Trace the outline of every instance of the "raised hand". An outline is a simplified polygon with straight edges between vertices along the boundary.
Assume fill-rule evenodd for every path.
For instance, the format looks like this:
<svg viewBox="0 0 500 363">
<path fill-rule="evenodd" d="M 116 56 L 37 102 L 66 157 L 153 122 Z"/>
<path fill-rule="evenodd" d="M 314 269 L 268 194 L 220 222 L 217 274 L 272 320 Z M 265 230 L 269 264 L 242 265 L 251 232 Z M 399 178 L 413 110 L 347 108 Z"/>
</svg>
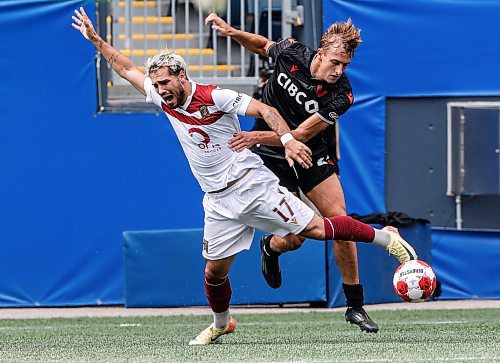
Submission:
<svg viewBox="0 0 500 363">
<path fill-rule="evenodd" d="M 211 24 L 213 29 L 217 31 L 220 34 L 224 36 L 228 36 L 229 35 L 229 31 L 231 28 L 225 21 L 216 14 L 214 13 L 210 13 L 205 20 L 205 25 L 209 25 Z"/>
<path fill-rule="evenodd" d="M 75 15 L 72 16 L 73 22 L 71 25 L 76 29 L 79 30 L 86 39 L 91 41 L 97 38 L 98 36 L 91 21 L 83 8 L 84 7 L 80 7 L 80 11 L 75 10 Z"/>
</svg>

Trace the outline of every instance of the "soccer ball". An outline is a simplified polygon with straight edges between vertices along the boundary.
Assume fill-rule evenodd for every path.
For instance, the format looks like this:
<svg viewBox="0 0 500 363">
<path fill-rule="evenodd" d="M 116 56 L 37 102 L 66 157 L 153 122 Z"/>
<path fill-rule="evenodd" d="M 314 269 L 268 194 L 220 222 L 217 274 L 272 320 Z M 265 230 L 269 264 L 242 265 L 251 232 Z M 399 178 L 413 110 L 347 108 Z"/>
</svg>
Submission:
<svg viewBox="0 0 500 363">
<path fill-rule="evenodd" d="M 436 277 L 434 271 L 427 263 L 420 260 L 412 260 L 400 265 L 395 271 L 393 279 L 393 286 L 397 295 L 407 302 L 421 302 L 427 300 L 433 293 L 436 287 Z"/>
</svg>

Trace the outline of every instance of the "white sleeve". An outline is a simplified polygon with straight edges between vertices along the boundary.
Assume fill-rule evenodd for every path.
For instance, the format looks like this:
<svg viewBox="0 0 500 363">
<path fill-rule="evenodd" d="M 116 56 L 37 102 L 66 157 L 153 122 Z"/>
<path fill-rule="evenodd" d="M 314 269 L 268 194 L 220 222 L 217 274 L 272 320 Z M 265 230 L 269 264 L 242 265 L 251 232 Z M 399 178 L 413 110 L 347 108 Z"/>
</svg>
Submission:
<svg viewBox="0 0 500 363">
<path fill-rule="evenodd" d="M 163 101 L 161 97 L 156 91 L 153 85 L 152 84 L 150 77 L 146 76 L 144 80 L 144 89 L 146 93 L 146 102 L 151 103 L 153 103 L 160 107 L 161 107 L 162 101 Z"/>
<path fill-rule="evenodd" d="M 218 109 L 226 113 L 231 113 L 241 115 L 245 115 L 248 107 L 252 99 L 251 97 L 243 93 L 239 93 L 235 91 L 227 89 L 221 89 L 217 88 L 212 91 L 212 97 Z"/>
</svg>

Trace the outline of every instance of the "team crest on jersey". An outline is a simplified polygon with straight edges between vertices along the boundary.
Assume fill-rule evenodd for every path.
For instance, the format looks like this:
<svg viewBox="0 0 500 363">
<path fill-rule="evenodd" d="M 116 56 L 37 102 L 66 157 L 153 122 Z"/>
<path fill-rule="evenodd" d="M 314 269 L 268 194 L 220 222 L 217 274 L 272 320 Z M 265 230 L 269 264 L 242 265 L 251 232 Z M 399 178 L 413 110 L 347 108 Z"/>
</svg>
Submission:
<svg viewBox="0 0 500 363">
<path fill-rule="evenodd" d="M 206 117 L 210 115 L 210 113 L 207 106 L 203 105 L 204 106 L 201 106 L 199 110 L 200 110 L 200 113 L 202 118 Z"/>
<path fill-rule="evenodd" d="M 205 117 L 210 116 L 210 111 L 209 111 L 207 106 L 201 106 L 200 109 L 200 113 L 202 118 Z"/>
</svg>

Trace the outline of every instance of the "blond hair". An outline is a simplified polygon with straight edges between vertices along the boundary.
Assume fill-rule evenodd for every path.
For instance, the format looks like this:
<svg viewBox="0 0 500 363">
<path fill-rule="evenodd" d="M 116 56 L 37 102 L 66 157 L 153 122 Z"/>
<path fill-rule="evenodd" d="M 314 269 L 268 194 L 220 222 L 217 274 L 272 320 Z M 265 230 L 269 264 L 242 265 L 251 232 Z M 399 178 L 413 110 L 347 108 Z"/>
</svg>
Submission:
<svg viewBox="0 0 500 363">
<path fill-rule="evenodd" d="M 145 67 L 145 71 L 146 75 L 150 75 L 150 73 L 155 71 L 163 67 L 168 67 L 171 75 L 178 75 L 181 70 L 183 70 L 186 72 L 187 65 L 184 59 L 173 51 L 169 49 L 163 49 L 157 54 L 147 59 Z"/>
<path fill-rule="evenodd" d="M 331 25 L 325 32 L 322 36 L 320 41 L 319 48 L 326 50 L 330 47 L 339 47 L 341 46 L 345 48 L 347 54 L 351 57 L 354 55 L 355 50 L 362 41 L 360 36 L 361 30 L 355 27 L 352 22 L 350 17 L 346 22 L 336 22 Z"/>
</svg>

